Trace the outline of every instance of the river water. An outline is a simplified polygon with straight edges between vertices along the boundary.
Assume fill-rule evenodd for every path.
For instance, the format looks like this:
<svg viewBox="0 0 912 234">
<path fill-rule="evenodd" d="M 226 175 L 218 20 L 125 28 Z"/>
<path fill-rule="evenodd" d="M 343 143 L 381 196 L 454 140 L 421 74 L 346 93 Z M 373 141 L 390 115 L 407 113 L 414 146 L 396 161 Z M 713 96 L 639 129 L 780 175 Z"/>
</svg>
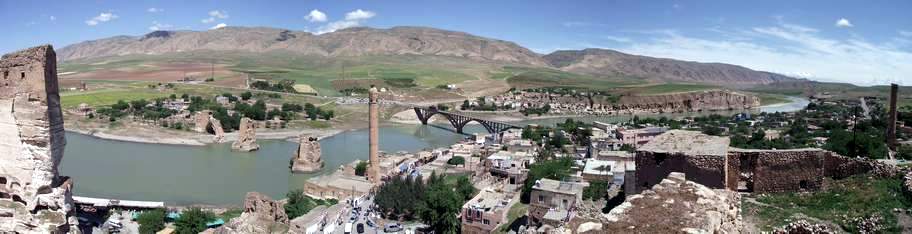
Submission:
<svg viewBox="0 0 912 234">
<path fill-rule="evenodd" d="M 257 191 L 275 198 L 282 198 L 289 189 L 301 188 L 306 180 L 311 177 L 332 172 L 342 165 L 358 159 L 367 160 L 368 134 L 366 128 L 342 133 L 321 140 L 322 156 L 326 166 L 320 172 L 305 174 L 291 174 L 289 168 L 289 160 L 297 148 L 297 143 L 281 140 L 259 140 L 260 150 L 253 152 L 232 152 L 229 143 L 200 146 L 182 146 L 125 142 L 101 139 L 76 133 L 67 133 L 67 143 L 64 159 L 60 167 L 60 174 L 72 177 L 75 181 L 75 194 L 81 196 L 135 200 L 163 201 L 171 205 L 205 204 L 214 205 L 242 205 L 246 192 Z M 454 144 L 466 136 L 444 129 L 450 126 L 398 125 L 381 126 L 380 150 L 388 152 L 408 151 L 412 152 Z M 763 107 L 758 111 L 775 112 L 795 111 L 807 106 L 807 99 L 793 98 L 791 104 Z M 618 122 L 628 120 L 633 116 L 611 116 L 607 117 L 580 117 L 576 120 Z M 519 122 L 523 124 L 533 123 L 547 125 L 562 122 L 566 118 L 554 118 Z M 466 126 L 467 133 L 484 132 L 482 126 Z M 676 117 L 711 113 L 689 113 L 685 114 L 664 114 L 664 116 Z M 724 114 L 732 114 L 727 112 L 710 112 Z"/>
</svg>

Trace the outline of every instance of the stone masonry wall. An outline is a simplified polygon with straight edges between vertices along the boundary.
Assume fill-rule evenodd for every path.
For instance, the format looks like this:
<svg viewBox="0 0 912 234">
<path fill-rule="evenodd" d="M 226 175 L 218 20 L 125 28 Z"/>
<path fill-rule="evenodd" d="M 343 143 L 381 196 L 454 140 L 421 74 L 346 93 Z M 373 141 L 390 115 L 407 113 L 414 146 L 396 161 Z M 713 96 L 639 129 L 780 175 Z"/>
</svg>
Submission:
<svg viewBox="0 0 912 234">
<path fill-rule="evenodd" d="M 817 190 L 823 188 L 823 179 L 827 177 L 839 179 L 858 174 L 871 173 L 888 174 L 893 171 L 888 165 L 881 164 L 871 160 L 845 157 L 826 150 L 812 148 L 810 149 L 776 150 L 734 150 L 729 152 L 726 176 L 728 180 L 726 186 L 731 189 L 736 189 L 740 174 L 753 172 L 753 191 L 759 193 L 788 192 L 806 190 Z"/>
<path fill-rule="evenodd" d="M 636 153 L 636 175 L 637 189 L 634 193 L 645 190 L 660 182 L 672 172 L 680 172 L 686 174 L 689 179 L 693 181 L 704 185 L 711 188 L 725 188 L 724 171 L 725 157 L 717 156 L 686 155 L 679 153 L 675 153 L 669 154 L 640 151 Z"/>
<path fill-rule="evenodd" d="M 59 176 L 57 168 L 62 159 L 66 143 L 57 80 L 55 52 L 50 45 L 45 45 L 7 54 L 0 58 L 0 233 L 55 233 L 78 232 L 75 227 L 76 221 L 72 215 L 73 201 L 71 195 L 73 183 L 66 177 Z"/>
</svg>

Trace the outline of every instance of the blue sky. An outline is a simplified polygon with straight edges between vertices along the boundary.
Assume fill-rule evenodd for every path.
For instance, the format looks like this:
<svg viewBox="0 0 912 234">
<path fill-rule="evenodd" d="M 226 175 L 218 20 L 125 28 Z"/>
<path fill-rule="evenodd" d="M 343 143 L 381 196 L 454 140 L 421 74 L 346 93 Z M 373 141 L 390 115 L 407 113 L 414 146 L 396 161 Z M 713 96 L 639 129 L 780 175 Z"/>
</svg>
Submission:
<svg viewBox="0 0 912 234">
<path fill-rule="evenodd" d="M 7 33 L 0 37 L 0 54 L 40 44 L 50 43 L 59 48 L 77 42 L 119 35 L 141 35 L 154 30 L 208 30 L 219 25 L 238 26 L 266 26 L 322 33 L 356 25 L 383 28 L 398 26 L 426 26 L 466 32 L 486 37 L 512 41 L 540 53 L 563 49 L 600 48 L 614 49 L 629 53 L 704 62 L 721 62 L 818 80 L 847 82 L 862 85 L 883 84 L 891 82 L 912 86 L 912 1 L 675 1 L 518 1 L 514 0 L 410 1 L 377 0 L 291 1 L 44 1 L 0 0 L 0 17 Z"/>
</svg>

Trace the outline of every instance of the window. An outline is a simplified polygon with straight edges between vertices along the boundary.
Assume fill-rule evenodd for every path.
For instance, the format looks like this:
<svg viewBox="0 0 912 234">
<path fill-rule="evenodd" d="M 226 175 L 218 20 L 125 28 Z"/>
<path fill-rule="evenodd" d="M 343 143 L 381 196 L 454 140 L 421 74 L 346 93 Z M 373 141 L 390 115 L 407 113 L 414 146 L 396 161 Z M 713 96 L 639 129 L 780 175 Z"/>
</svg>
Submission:
<svg viewBox="0 0 912 234">
<path fill-rule="evenodd" d="M 568 200 L 564 199 L 562 201 L 562 206 L 563 208 L 567 208 L 568 206 Z"/>
<path fill-rule="evenodd" d="M 490 221 L 488 219 L 484 219 L 483 222 L 483 224 L 488 225 L 490 224 Z"/>
<path fill-rule="evenodd" d="M 0 184 L 4 184 L 4 186 L 7 182 L 7 179 L 4 177 L 0 177 Z"/>
<path fill-rule="evenodd" d="M 7 79 L 9 75 L 9 71 L 4 71 L 3 75 L 5 80 L 6 79 Z"/>
<path fill-rule="evenodd" d="M 544 202 L 544 197 L 541 195 L 540 194 L 538 198 L 539 202 Z"/>
<path fill-rule="evenodd" d="M 24 79 L 25 77 L 25 72 L 21 72 L 21 78 Z"/>
</svg>

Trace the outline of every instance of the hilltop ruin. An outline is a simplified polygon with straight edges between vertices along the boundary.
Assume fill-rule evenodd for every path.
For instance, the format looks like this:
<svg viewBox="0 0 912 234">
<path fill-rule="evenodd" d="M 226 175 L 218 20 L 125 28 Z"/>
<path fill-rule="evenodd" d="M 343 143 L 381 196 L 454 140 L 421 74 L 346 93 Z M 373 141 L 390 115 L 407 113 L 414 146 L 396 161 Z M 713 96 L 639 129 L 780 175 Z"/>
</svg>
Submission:
<svg viewBox="0 0 912 234">
<path fill-rule="evenodd" d="M 76 232 L 76 219 L 72 217 L 73 209 L 72 191 L 73 185 L 72 179 L 58 174 L 58 167 L 63 157 L 66 142 L 59 96 L 56 66 L 56 55 L 51 45 L 44 45 L 4 55 L 0 60 L 0 122 L 0 182 L 0 233 L 59 233 Z"/>
</svg>

